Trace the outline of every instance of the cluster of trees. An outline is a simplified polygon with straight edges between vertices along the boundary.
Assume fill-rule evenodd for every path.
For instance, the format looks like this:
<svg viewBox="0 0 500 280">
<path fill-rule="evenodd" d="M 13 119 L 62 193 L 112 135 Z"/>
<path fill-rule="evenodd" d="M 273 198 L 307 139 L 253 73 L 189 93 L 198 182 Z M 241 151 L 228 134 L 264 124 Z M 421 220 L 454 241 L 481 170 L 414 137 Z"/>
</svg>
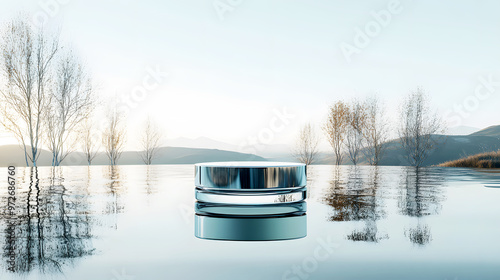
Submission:
<svg viewBox="0 0 500 280">
<path fill-rule="evenodd" d="M 390 130 L 390 124 L 386 116 L 385 107 L 377 95 L 362 101 L 354 99 L 349 102 L 340 100 L 332 104 L 329 109 L 327 118 L 323 126 L 323 130 L 335 156 L 335 164 L 342 164 L 347 156 L 354 166 L 359 163 L 362 157 L 371 165 L 378 165 L 382 159 L 388 146 Z M 431 110 L 428 97 L 422 89 L 418 88 L 409 93 L 400 104 L 399 121 L 397 128 L 398 141 L 404 150 L 409 164 L 415 166 L 421 166 L 430 153 L 440 142 L 440 138 L 433 135 L 444 131 L 445 126 L 442 120 Z M 306 124 L 300 131 L 294 154 L 299 161 L 308 164 L 314 163 L 317 159 L 318 151 L 318 139 L 310 124 Z"/>
<path fill-rule="evenodd" d="M 370 164 L 377 165 L 383 156 L 385 148 L 384 144 L 388 138 L 388 125 L 387 121 L 384 117 L 384 109 L 378 97 L 374 96 L 362 101 L 355 99 L 350 102 L 338 101 L 329 108 L 328 116 L 323 129 L 328 140 L 333 149 L 336 160 L 336 164 L 342 164 L 344 157 L 344 150 L 353 164 L 358 164 L 363 153 Z"/>
<path fill-rule="evenodd" d="M 88 71 L 72 50 L 62 46 L 58 36 L 49 35 L 42 30 L 35 30 L 25 18 L 18 18 L 8 23 L 2 32 L 0 46 L 1 51 L 0 62 L 0 71 L 3 75 L 5 83 L 0 87 L 0 124 L 14 135 L 24 150 L 26 165 L 36 166 L 42 147 L 48 149 L 52 155 L 52 166 L 58 166 L 72 152 L 80 146 L 84 152 L 88 164 L 90 165 L 100 148 L 97 143 L 101 142 L 111 165 L 115 165 L 123 150 L 125 139 L 125 130 L 123 126 L 123 116 L 115 109 L 108 110 L 105 126 L 96 132 L 91 119 L 97 105 L 95 91 Z M 150 164 L 156 153 L 160 142 L 161 134 L 148 119 L 143 134 L 143 159 L 146 164 Z"/>
<path fill-rule="evenodd" d="M 90 114 L 93 104 L 91 83 L 82 65 L 71 51 L 66 50 L 61 46 L 58 38 L 54 36 L 50 37 L 39 31 L 34 31 L 27 20 L 17 19 L 8 23 L 2 34 L 1 48 L 2 52 L 2 60 L 1 69 L 7 82 L 1 89 L 2 105 L 0 110 L 2 117 L 0 121 L 6 129 L 14 134 L 24 149 L 25 159 L 27 166 L 30 162 L 35 166 L 40 154 L 42 143 L 46 145 L 53 155 L 52 164 L 59 165 L 71 151 L 74 143 L 70 143 L 71 136 L 77 128 L 78 124 Z"/>
<path fill-rule="evenodd" d="M 113 108 L 107 115 L 105 124 L 103 130 L 99 132 L 91 123 L 87 119 L 83 125 L 84 129 L 80 139 L 83 152 L 88 165 L 91 165 L 92 161 L 96 156 L 101 147 L 97 144 L 102 142 L 102 147 L 109 161 L 110 165 L 117 165 L 118 161 L 122 154 L 124 146 L 126 142 L 126 131 L 124 125 L 124 115 Z M 149 117 L 143 124 L 141 134 L 140 143 L 142 150 L 138 153 L 145 165 L 151 165 L 154 159 L 158 157 L 159 153 L 159 149 L 162 143 L 163 133 L 155 123 Z M 98 137 L 101 137 L 101 141 L 99 141 Z"/>
</svg>

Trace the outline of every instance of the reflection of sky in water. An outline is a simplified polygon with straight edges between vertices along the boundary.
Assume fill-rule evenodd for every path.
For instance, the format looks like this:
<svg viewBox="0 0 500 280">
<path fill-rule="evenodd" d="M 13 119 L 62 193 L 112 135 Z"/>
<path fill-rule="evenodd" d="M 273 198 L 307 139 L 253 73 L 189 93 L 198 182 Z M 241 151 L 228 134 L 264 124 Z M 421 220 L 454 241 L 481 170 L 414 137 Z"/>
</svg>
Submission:
<svg viewBox="0 0 500 280">
<path fill-rule="evenodd" d="M 228 242 L 197 239 L 194 235 L 194 199 L 193 166 L 121 166 L 113 170 L 108 167 L 65 167 L 54 171 L 45 167 L 38 169 L 38 190 L 35 178 L 30 190 L 30 169 L 18 168 L 18 199 L 16 203 L 19 219 L 16 229 L 16 266 L 19 272 L 14 275 L 7 272 L 5 211 L 0 224 L 0 245 L 3 251 L 0 273 L 0 279 L 126 279 L 128 275 L 140 279 L 276 279 L 300 277 L 286 273 L 295 265 L 301 267 L 313 259 L 316 263 L 307 274 L 308 279 L 364 278 L 433 279 L 483 279 L 500 274 L 500 209 L 498 189 L 485 187 L 499 185 L 500 173 L 459 169 L 422 169 L 417 172 L 411 168 L 389 167 L 355 167 L 313 166 L 308 169 L 307 237 L 294 240 L 266 242 Z M 314 258 L 316 249 L 330 243 L 329 254 L 320 260 Z M 6 188 L 1 188 L 0 194 L 3 211 L 6 203 Z M 0 185 L 6 186 L 6 168 L 1 168 Z"/>
</svg>

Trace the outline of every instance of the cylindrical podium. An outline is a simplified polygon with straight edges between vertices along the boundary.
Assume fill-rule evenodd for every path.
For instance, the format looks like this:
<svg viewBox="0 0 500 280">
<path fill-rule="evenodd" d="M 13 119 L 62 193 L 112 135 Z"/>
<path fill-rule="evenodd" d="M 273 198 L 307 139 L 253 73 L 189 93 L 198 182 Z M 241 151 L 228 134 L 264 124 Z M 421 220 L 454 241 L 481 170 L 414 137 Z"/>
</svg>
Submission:
<svg viewBox="0 0 500 280">
<path fill-rule="evenodd" d="M 306 187 L 307 181 L 306 168 L 305 164 L 295 163 L 253 162 L 216 162 L 195 164 L 195 196 L 197 200 L 195 207 L 195 236 L 204 239 L 248 241 L 260 241 L 294 239 L 305 237 L 307 233 L 306 218 Z"/>
</svg>

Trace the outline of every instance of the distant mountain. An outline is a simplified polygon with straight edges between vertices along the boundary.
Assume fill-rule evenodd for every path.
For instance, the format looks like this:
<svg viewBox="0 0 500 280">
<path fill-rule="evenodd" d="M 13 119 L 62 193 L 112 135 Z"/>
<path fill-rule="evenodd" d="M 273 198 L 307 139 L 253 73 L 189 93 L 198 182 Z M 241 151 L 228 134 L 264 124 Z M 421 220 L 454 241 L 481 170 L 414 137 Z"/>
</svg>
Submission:
<svg viewBox="0 0 500 280">
<path fill-rule="evenodd" d="M 200 162 L 215 161 L 296 161 L 288 145 L 273 145 L 251 146 L 247 147 L 251 153 L 246 153 L 222 149 L 212 147 L 224 147 L 228 149 L 238 149 L 237 146 L 202 137 L 195 139 L 179 138 L 169 143 L 182 144 L 188 146 L 200 145 L 210 148 L 183 147 L 169 146 L 160 148 L 159 155 L 152 163 L 157 164 L 192 164 Z M 430 154 L 424 165 L 437 165 L 444 162 L 459 159 L 463 157 L 485 152 L 496 151 L 500 150 L 500 126 L 492 126 L 468 135 L 435 135 L 431 137 L 438 137 L 444 141 L 439 147 Z M 15 145 L 0 146 L 0 166 L 14 165 L 19 166 L 25 166 L 24 154 L 22 149 Z M 405 158 L 405 153 L 398 139 L 386 143 L 387 151 L 380 165 L 407 165 L 408 163 Z M 138 152 L 126 151 L 119 160 L 119 164 L 131 165 L 143 163 Z M 85 156 L 79 152 L 74 152 L 64 161 L 62 165 L 86 165 Z M 334 157 L 332 152 L 319 152 L 316 164 L 334 164 Z M 51 154 L 43 149 L 38 162 L 40 166 L 51 165 Z M 108 160 L 104 153 L 99 153 L 92 163 L 96 165 L 108 165 Z M 343 163 L 349 164 L 347 156 Z M 361 163 L 367 163 L 362 158 Z"/>
<path fill-rule="evenodd" d="M 215 149 L 231 151 L 237 151 L 238 146 L 204 137 L 193 138 L 195 139 L 184 137 L 178 137 L 180 138 L 168 139 L 165 141 L 165 145 L 171 147 L 197 148 L 208 149 Z"/>
<path fill-rule="evenodd" d="M 214 149 L 200 149 L 192 148 L 170 147 L 162 147 L 159 152 L 159 157 L 152 162 L 156 164 L 192 164 L 201 162 L 222 161 L 266 161 L 265 158 L 252 154 L 229 151 Z M 138 153 L 134 152 L 137 156 Z"/>
<path fill-rule="evenodd" d="M 486 136 L 475 136 L 471 135 L 461 136 L 439 135 L 434 135 L 431 137 L 438 138 L 442 142 L 438 147 L 438 148 L 431 152 L 424 164 L 426 166 L 437 165 L 447 161 L 459 159 L 468 156 L 491 151 L 498 151 L 500 148 L 500 139 L 496 137 Z M 408 165 L 405 155 L 405 152 L 398 139 L 390 141 L 386 144 L 386 152 L 379 165 L 386 165 L 395 166 Z M 334 164 L 334 157 L 333 153 L 319 153 L 318 159 L 315 164 Z M 351 164 L 346 154 L 345 156 L 344 164 Z M 367 160 L 361 156 L 361 164 L 367 164 Z"/>
<path fill-rule="evenodd" d="M 163 147 L 159 149 L 159 156 L 152 162 L 155 164 L 192 164 L 201 162 L 216 161 L 266 161 L 265 158 L 251 154 L 240 153 L 236 152 L 213 149 L 202 149 L 178 147 Z M 24 153 L 20 147 L 15 145 L 8 145 L 4 146 L 0 146 L 0 166 L 7 166 L 11 165 L 18 166 L 25 166 Z M 139 153 L 134 151 L 124 151 L 118 163 L 124 165 L 128 165 L 143 164 Z M 86 165 L 84 154 L 79 152 L 72 153 L 64 160 L 62 165 Z M 46 166 L 51 164 L 51 153 L 42 149 L 38 162 L 38 166 Z M 92 165 L 107 165 L 109 161 L 104 153 L 99 153 L 93 161 Z"/>
<path fill-rule="evenodd" d="M 197 148 L 210 149 L 214 149 L 237 152 L 242 153 L 252 153 L 262 157 L 269 158 L 283 159 L 290 158 L 291 154 L 290 147 L 286 145 L 282 144 L 259 144 L 253 145 L 243 146 L 231 144 L 205 137 L 192 138 L 180 137 L 178 138 L 168 139 L 164 142 L 168 146 L 174 147 Z"/>
<path fill-rule="evenodd" d="M 24 155 L 24 151 L 21 146 L 15 145 L 4 145 L 0 147 L 0 165 L 2 167 L 11 165 L 16 166 L 26 166 L 26 161 Z M 42 166 L 51 165 L 51 153 L 45 150 L 41 150 L 39 159 L 38 160 L 39 165 Z"/>
<path fill-rule="evenodd" d="M 453 127 L 449 128 L 446 134 L 449 135 L 469 135 L 476 132 L 480 130 L 480 128 L 473 127 L 467 126 L 455 126 L 457 127 Z"/>
<path fill-rule="evenodd" d="M 251 146 L 243 149 L 246 150 L 250 150 L 254 151 L 254 153 L 265 158 L 288 159 L 292 158 L 293 160 L 292 152 L 291 148 L 287 145 L 283 144 L 265 144 L 267 145 L 262 144 L 262 145 Z"/>
<path fill-rule="evenodd" d="M 491 126 L 476 132 L 471 134 L 471 136 L 488 136 L 500 138 L 500 125 L 495 125 L 497 126 Z"/>
</svg>

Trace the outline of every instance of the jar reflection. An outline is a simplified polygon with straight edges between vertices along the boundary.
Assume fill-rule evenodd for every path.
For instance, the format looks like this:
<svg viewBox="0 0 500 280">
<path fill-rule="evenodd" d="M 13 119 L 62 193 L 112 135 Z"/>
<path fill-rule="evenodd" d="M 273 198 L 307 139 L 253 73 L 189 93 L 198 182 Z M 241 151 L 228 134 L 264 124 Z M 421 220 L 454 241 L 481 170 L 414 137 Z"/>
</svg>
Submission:
<svg viewBox="0 0 500 280">
<path fill-rule="evenodd" d="M 280 203 L 269 205 L 224 205 L 209 203 L 195 202 L 195 236 L 204 239 L 244 241 L 261 241 L 282 240 L 304 238 L 307 234 L 306 201 L 292 203 Z"/>
</svg>

